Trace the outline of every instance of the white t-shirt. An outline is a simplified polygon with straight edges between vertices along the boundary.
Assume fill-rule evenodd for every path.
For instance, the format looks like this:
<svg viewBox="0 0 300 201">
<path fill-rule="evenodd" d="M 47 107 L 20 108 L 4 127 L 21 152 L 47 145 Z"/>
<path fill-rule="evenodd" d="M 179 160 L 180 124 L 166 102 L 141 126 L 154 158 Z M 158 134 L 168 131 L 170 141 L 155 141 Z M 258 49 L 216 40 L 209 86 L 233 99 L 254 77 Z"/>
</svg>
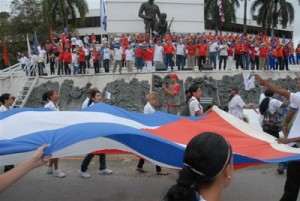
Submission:
<svg viewBox="0 0 300 201">
<path fill-rule="evenodd" d="M 80 47 L 83 47 L 84 46 L 82 40 L 81 39 L 77 39 L 76 41 L 76 45 Z"/>
<path fill-rule="evenodd" d="M 105 48 L 104 51 L 103 59 L 110 59 L 111 52 L 109 48 Z"/>
<path fill-rule="evenodd" d="M 72 53 L 72 62 L 76 67 L 79 63 L 78 62 L 78 55 L 74 53 Z"/>
<path fill-rule="evenodd" d="M 29 59 L 25 56 L 23 56 L 22 58 L 21 56 L 20 63 L 23 64 L 27 64 L 28 60 Z"/>
<path fill-rule="evenodd" d="M 71 45 L 76 45 L 76 41 L 77 41 L 76 37 L 72 37 L 71 40 Z"/>
<path fill-rule="evenodd" d="M 190 116 L 197 116 L 195 115 L 197 111 L 201 111 L 201 113 L 203 113 L 203 109 L 198 100 L 193 96 L 192 97 L 189 101 L 189 106 Z"/>
<path fill-rule="evenodd" d="M 228 56 L 228 46 L 226 45 L 220 45 L 219 48 L 220 49 L 219 54 L 221 56 Z"/>
<path fill-rule="evenodd" d="M 88 107 L 88 104 L 90 100 L 91 99 L 87 97 L 82 104 L 81 109 L 84 109 Z"/>
<path fill-rule="evenodd" d="M 47 52 L 43 49 L 39 50 L 39 57 L 40 57 L 44 58 L 46 53 Z"/>
<path fill-rule="evenodd" d="M 210 44 L 209 49 L 210 52 L 216 52 L 217 50 L 216 49 L 218 45 L 218 43 L 216 42 L 212 42 L 214 43 Z"/>
<path fill-rule="evenodd" d="M 30 61 L 31 65 L 34 65 L 36 63 L 37 59 L 37 55 L 33 54 L 35 55 L 31 55 Z"/>
<path fill-rule="evenodd" d="M 59 111 L 60 111 L 59 107 L 56 105 L 51 101 L 49 101 L 44 107 L 44 108 L 48 108 L 52 110 Z"/>
<path fill-rule="evenodd" d="M 185 53 L 185 45 L 183 44 L 178 44 L 176 50 L 177 50 L 176 53 L 178 55 L 184 55 Z"/>
<path fill-rule="evenodd" d="M 240 95 L 236 94 L 231 100 L 228 104 L 228 109 L 229 109 L 228 113 L 242 120 L 243 120 L 243 107 L 246 105 L 242 99 Z"/>
<path fill-rule="evenodd" d="M 117 60 L 122 60 L 122 55 L 123 51 L 122 48 L 116 49 L 118 48 L 115 48 L 114 53 L 114 59 Z"/>
<path fill-rule="evenodd" d="M 299 114 L 300 110 L 298 109 L 297 115 L 293 124 L 289 133 L 288 138 L 293 138 L 300 137 L 300 131 L 299 133 L 300 127 L 300 116 Z M 300 92 L 296 92 L 298 93 L 291 93 L 290 96 L 290 100 L 291 104 L 295 105 L 293 106 L 298 106 L 299 109 L 300 103 Z M 296 143 L 291 143 L 288 145 L 292 146 Z"/>
<path fill-rule="evenodd" d="M 131 61 L 133 59 L 134 53 L 132 49 L 128 49 L 125 51 L 126 59 L 125 57 L 126 61 Z"/>
<path fill-rule="evenodd" d="M 155 48 L 153 61 L 158 61 L 163 62 L 163 47 L 161 46 L 155 45 Z"/>
<path fill-rule="evenodd" d="M 4 112 L 8 110 L 8 108 L 7 108 L 3 105 L 1 105 L 0 110 L 0 112 Z"/>
<path fill-rule="evenodd" d="M 147 103 L 144 107 L 144 114 L 150 114 L 155 112 L 155 108 L 148 102 Z"/>
</svg>

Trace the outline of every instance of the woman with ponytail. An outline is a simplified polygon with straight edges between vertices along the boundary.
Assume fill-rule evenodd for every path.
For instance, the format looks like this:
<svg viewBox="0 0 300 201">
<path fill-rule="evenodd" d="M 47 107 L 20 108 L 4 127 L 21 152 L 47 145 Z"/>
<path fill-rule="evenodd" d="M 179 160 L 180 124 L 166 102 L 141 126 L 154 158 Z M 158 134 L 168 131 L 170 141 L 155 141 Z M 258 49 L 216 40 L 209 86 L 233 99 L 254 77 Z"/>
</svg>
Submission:
<svg viewBox="0 0 300 201">
<path fill-rule="evenodd" d="M 231 146 L 225 138 L 218 134 L 206 132 L 194 137 L 188 144 L 185 151 L 183 160 L 184 166 L 180 172 L 177 180 L 177 184 L 171 187 L 163 199 L 166 201 L 217 201 L 221 200 L 223 189 L 227 187 L 230 183 L 233 172 L 232 155 L 232 151 Z"/>
<path fill-rule="evenodd" d="M 44 106 L 44 108 L 48 108 L 55 111 L 60 111 L 59 107 L 58 106 L 58 100 L 59 96 L 57 91 L 53 90 L 49 90 L 51 91 L 45 92 L 42 96 L 42 100 L 48 103 Z M 58 167 L 58 158 L 52 158 L 49 163 L 47 171 L 47 174 L 51 174 L 55 177 L 62 178 L 66 176 L 66 174 L 61 171 Z"/>
</svg>

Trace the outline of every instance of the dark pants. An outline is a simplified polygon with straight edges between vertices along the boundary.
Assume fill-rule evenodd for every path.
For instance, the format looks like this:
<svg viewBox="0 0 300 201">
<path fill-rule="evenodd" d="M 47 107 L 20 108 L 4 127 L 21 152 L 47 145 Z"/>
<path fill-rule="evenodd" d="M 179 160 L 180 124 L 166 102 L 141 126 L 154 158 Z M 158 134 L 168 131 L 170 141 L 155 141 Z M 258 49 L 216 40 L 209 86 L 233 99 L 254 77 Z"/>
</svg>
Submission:
<svg viewBox="0 0 300 201">
<path fill-rule="evenodd" d="M 259 56 L 255 56 L 255 60 L 256 70 L 259 70 Z"/>
<path fill-rule="evenodd" d="M 184 55 L 176 55 L 176 64 L 178 68 L 178 70 L 183 70 L 184 66 Z"/>
<path fill-rule="evenodd" d="M 224 71 L 226 68 L 227 60 L 227 56 L 220 56 L 219 66 L 219 70 L 221 70 L 222 63 L 224 60 Z"/>
<path fill-rule="evenodd" d="M 276 138 L 279 138 L 279 132 L 275 131 L 263 130 L 265 132 L 271 135 Z"/>
<path fill-rule="evenodd" d="M 300 161 L 292 161 L 288 163 L 287 170 L 287 176 L 284 189 L 284 193 L 280 201 L 297 201 L 300 185 Z"/>
<path fill-rule="evenodd" d="M 8 165 L 4 166 L 4 172 L 7 172 L 14 168 L 14 165 Z"/>
<path fill-rule="evenodd" d="M 104 59 L 104 65 L 105 73 L 109 73 L 109 63 L 110 59 Z"/>
<path fill-rule="evenodd" d="M 87 68 L 90 68 L 90 56 L 88 55 L 89 56 L 86 55 L 85 57 L 87 65 Z"/>
<path fill-rule="evenodd" d="M 64 62 L 60 61 L 58 63 L 58 70 L 57 71 L 58 75 L 63 75 L 64 74 L 63 67 L 63 63 Z"/>
<path fill-rule="evenodd" d="M 198 59 L 198 70 L 202 70 L 203 68 L 203 63 L 204 65 L 206 61 L 206 57 L 204 56 L 199 56 Z"/>
<path fill-rule="evenodd" d="M 284 70 L 283 67 L 283 58 L 281 57 L 277 57 L 276 68 L 276 70 L 280 69 L 278 70 Z"/>
<path fill-rule="evenodd" d="M 99 73 L 99 61 L 98 60 L 93 63 L 94 67 L 95 74 L 98 73 Z"/>
<path fill-rule="evenodd" d="M 86 62 L 85 61 L 83 62 L 79 62 L 79 73 L 77 74 L 85 74 L 86 72 Z"/>
<path fill-rule="evenodd" d="M 283 70 L 289 70 L 288 64 L 289 65 L 288 57 L 284 57 L 283 60 Z"/>
<path fill-rule="evenodd" d="M 137 167 L 139 168 L 143 168 L 143 167 L 145 160 L 144 159 L 140 159 Z M 161 171 L 161 167 L 160 166 L 156 166 L 156 172 L 160 172 Z"/>
<path fill-rule="evenodd" d="M 173 70 L 174 64 L 173 59 L 172 61 L 173 55 L 174 54 L 166 54 L 166 60 L 165 61 L 166 69 L 167 71 L 169 65 L 171 68 L 171 70 Z"/>
<path fill-rule="evenodd" d="M 81 170 L 82 172 L 86 172 L 91 161 L 95 155 L 93 154 L 90 154 L 86 155 L 86 156 L 82 162 L 81 166 Z M 99 157 L 100 168 L 98 169 L 101 170 L 106 169 L 106 155 L 104 154 L 100 154 Z"/>
<path fill-rule="evenodd" d="M 65 75 L 67 75 L 71 74 L 71 69 L 70 71 L 69 63 L 68 62 L 64 62 Z"/>
<path fill-rule="evenodd" d="M 236 62 L 236 68 L 237 70 L 240 64 L 241 68 L 241 69 L 245 69 L 244 68 L 242 57 L 244 55 L 240 54 L 236 54 L 235 56 Z"/>
<path fill-rule="evenodd" d="M 55 67 L 54 69 L 55 62 L 54 61 L 50 61 L 50 74 L 53 75 L 55 74 Z"/>
</svg>

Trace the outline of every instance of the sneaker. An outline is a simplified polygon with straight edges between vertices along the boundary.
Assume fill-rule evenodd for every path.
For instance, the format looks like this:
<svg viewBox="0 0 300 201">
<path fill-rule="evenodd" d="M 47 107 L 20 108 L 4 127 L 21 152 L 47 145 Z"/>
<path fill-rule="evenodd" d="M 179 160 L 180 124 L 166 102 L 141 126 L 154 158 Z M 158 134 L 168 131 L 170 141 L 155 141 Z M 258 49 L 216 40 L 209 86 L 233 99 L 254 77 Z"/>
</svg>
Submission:
<svg viewBox="0 0 300 201">
<path fill-rule="evenodd" d="M 80 170 L 78 170 L 78 175 L 83 178 L 89 178 L 92 176 L 87 172 L 83 172 Z"/>
<path fill-rule="evenodd" d="M 98 169 L 98 173 L 101 174 L 112 174 L 112 170 L 105 168 L 107 169 L 99 170 Z"/>
<path fill-rule="evenodd" d="M 64 174 L 60 169 L 56 169 L 58 170 L 54 170 L 53 175 L 55 177 L 57 177 L 62 178 L 66 176 L 65 172 Z"/>
<path fill-rule="evenodd" d="M 49 174 L 53 174 L 53 168 L 51 167 L 47 167 L 47 169 L 46 173 Z"/>
</svg>

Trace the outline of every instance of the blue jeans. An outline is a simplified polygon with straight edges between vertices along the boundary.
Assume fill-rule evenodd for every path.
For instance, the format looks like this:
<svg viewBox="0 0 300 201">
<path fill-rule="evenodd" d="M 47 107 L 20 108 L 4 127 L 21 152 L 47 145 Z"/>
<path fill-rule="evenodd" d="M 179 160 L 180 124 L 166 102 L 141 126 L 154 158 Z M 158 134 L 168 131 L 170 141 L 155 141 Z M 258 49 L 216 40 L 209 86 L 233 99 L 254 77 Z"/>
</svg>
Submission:
<svg viewBox="0 0 300 201">
<path fill-rule="evenodd" d="M 217 53 L 215 52 L 210 52 L 209 54 L 210 64 L 214 63 L 213 64 L 214 69 L 216 69 L 216 57 Z"/>
<path fill-rule="evenodd" d="M 292 62 L 295 66 L 295 59 L 294 54 L 289 54 L 289 63 L 292 64 Z"/>
<path fill-rule="evenodd" d="M 250 57 L 248 53 L 245 54 L 245 52 L 242 57 L 243 62 L 243 66 L 244 66 L 246 70 L 249 70 L 249 67 Z"/>
<path fill-rule="evenodd" d="M 167 70 L 169 65 L 170 66 L 172 71 L 173 71 L 174 63 L 172 59 L 173 58 L 173 54 L 166 54 L 166 58 L 165 62 L 166 68 Z"/>
<path fill-rule="evenodd" d="M 296 54 L 296 56 L 297 66 L 299 64 L 300 56 L 300 54 Z"/>
<path fill-rule="evenodd" d="M 43 68 L 44 66 L 42 62 L 41 62 L 39 63 L 38 64 L 38 72 L 39 76 L 42 76 L 43 74 Z"/>
<path fill-rule="evenodd" d="M 270 68 L 270 70 L 275 70 L 275 57 L 270 55 L 268 55 L 269 62 Z"/>
<path fill-rule="evenodd" d="M 143 58 L 136 57 L 136 61 L 135 59 L 136 63 L 137 64 L 135 64 L 137 68 L 137 70 L 142 70 L 142 69 L 144 65 Z"/>
<path fill-rule="evenodd" d="M 73 65 L 73 75 L 77 75 L 78 73 L 78 66 L 74 64 Z"/>
<path fill-rule="evenodd" d="M 182 70 L 184 66 L 184 55 L 176 55 L 176 64 L 178 68 L 178 70 Z"/>
<path fill-rule="evenodd" d="M 105 73 L 109 73 L 109 63 L 110 59 L 104 59 L 104 65 Z"/>
</svg>

